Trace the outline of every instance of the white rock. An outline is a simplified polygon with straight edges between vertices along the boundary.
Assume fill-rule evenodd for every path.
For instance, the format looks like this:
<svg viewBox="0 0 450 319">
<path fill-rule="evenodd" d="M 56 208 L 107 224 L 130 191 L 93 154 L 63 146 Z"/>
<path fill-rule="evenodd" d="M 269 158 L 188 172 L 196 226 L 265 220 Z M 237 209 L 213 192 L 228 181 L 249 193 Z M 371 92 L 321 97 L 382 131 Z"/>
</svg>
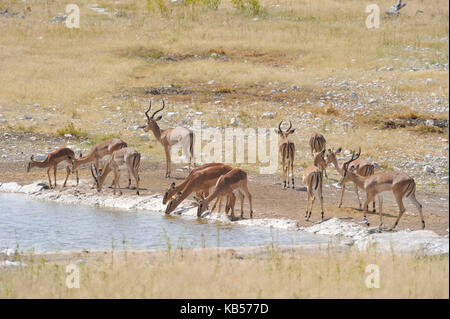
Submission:
<svg viewBox="0 0 450 319">
<path fill-rule="evenodd" d="M 428 126 L 434 126 L 434 121 L 432 119 L 428 119 L 427 121 L 426 119 L 425 125 Z"/>
<path fill-rule="evenodd" d="M 230 125 L 235 126 L 239 125 L 238 124 L 238 120 L 236 118 L 232 118 L 230 121 Z"/>
<path fill-rule="evenodd" d="M 149 138 L 148 134 L 144 133 L 140 135 L 141 140 L 149 140 Z"/>
<path fill-rule="evenodd" d="M 263 120 L 265 118 L 269 119 L 273 119 L 274 117 L 274 113 L 272 112 L 265 112 L 265 114 L 264 112 L 262 116 Z"/>
<path fill-rule="evenodd" d="M 427 166 L 424 166 L 423 172 L 433 174 L 435 173 L 434 168 L 429 165 L 425 165 Z"/>
</svg>

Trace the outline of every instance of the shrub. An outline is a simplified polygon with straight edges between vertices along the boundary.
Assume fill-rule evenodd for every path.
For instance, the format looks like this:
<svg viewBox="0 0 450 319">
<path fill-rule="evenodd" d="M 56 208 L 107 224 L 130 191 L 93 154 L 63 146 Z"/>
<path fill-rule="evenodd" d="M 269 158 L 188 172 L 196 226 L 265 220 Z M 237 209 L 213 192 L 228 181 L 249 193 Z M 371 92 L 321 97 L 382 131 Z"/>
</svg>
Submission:
<svg viewBox="0 0 450 319">
<path fill-rule="evenodd" d="M 57 129 L 57 135 L 60 136 L 64 136 L 65 134 L 69 134 L 73 136 L 74 137 L 87 137 L 87 132 L 86 132 L 81 129 L 76 128 L 74 124 L 72 122 L 68 122 L 66 126 L 60 129 Z"/>
</svg>

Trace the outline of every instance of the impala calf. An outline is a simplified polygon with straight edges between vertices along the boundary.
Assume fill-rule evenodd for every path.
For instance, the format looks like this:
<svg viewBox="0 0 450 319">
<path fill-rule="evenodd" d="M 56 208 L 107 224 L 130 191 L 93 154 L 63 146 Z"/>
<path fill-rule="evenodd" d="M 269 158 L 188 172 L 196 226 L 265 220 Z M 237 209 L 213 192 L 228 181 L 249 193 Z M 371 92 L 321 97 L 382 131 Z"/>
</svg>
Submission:
<svg viewBox="0 0 450 319">
<path fill-rule="evenodd" d="M 319 196 L 321 207 L 321 220 L 323 221 L 324 217 L 323 200 L 322 185 L 323 187 L 323 170 L 325 169 L 326 163 L 324 157 L 325 150 L 320 152 L 314 154 L 313 165 L 307 167 L 303 173 L 303 182 L 307 187 L 307 204 L 305 216 L 306 220 L 310 219 L 315 199 L 315 193 Z M 310 199 L 311 201 L 311 207 L 310 204 Z"/>
<path fill-rule="evenodd" d="M 57 184 L 56 181 L 56 177 L 57 167 L 60 162 L 66 161 L 70 165 L 75 157 L 75 153 L 69 148 L 64 147 L 56 150 L 56 151 L 49 153 L 44 161 L 38 161 L 34 160 L 34 156 L 32 155 L 27 165 L 26 171 L 28 172 L 34 167 L 47 168 L 47 172 L 49 183 L 50 188 L 52 188 L 52 184 L 50 176 L 50 169 L 53 168 L 55 184 L 54 187 L 56 188 Z M 70 170 L 69 166 L 66 166 L 67 175 L 63 184 L 63 187 L 65 187 L 68 178 L 70 174 Z M 75 184 L 78 185 L 79 181 L 78 174 L 78 170 L 75 170 L 77 183 Z"/>
<path fill-rule="evenodd" d="M 373 175 L 375 167 L 372 163 L 364 159 L 358 158 L 349 164 L 349 167 L 354 167 L 357 175 L 364 176 L 369 176 Z M 328 149 L 326 153 L 326 164 L 327 166 L 332 163 L 339 174 L 343 176 L 344 173 L 343 164 L 339 164 L 337 160 L 336 154 L 340 153 L 342 149 L 340 146 L 335 152 L 333 149 Z M 340 198 L 338 206 L 340 208 L 342 206 L 345 189 L 345 184 L 343 184 L 342 187 Z M 358 186 L 354 183 L 355 190 L 359 204 L 359 207 L 361 210 L 362 206 L 359 195 Z M 375 201 L 373 203 L 373 212 L 376 212 Z"/>
<path fill-rule="evenodd" d="M 132 174 L 134 178 L 136 183 L 137 195 L 139 195 L 139 182 L 140 180 L 138 171 L 140 166 L 140 160 L 141 156 L 139 152 L 132 147 L 125 147 L 127 148 L 122 148 L 112 153 L 111 157 L 109 158 L 99 176 L 94 173 L 94 164 L 91 165 L 91 172 L 96 184 L 97 191 L 100 192 L 103 184 L 108 174 L 112 171 L 114 172 L 114 178 L 113 182 L 114 190 L 114 196 L 116 193 L 116 187 L 119 187 L 120 194 L 122 194 L 119 183 L 120 174 L 120 170 L 125 168 Z"/>
<path fill-rule="evenodd" d="M 190 129 L 179 127 L 173 128 L 161 129 L 156 122 L 162 119 L 162 114 L 155 118 L 155 115 L 161 111 L 165 108 L 165 103 L 164 98 L 162 101 L 163 105 L 161 109 L 156 110 L 150 117 L 147 113 L 151 110 L 152 104 L 151 106 L 152 101 L 150 99 L 150 104 L 148 109 L 145 113 L 147 120 L 147 124 L 140 127 L 144 129 L 145 132 L 152 131 L 155 137 L 158 141 L 164 147 L 166 158 L 166 178 L 170 177 L 171 171 L 171 158 L 170 149 L 173 145 L 180 144 L 182 145 L 185 154 L 189 154 L 189 171 L 191 167 L 191 163 L 193 159 L 193 133 Z"/>
<path fill-rule="evenodd" d="M 356 167 L 351 167 L 350 164 L 359 158 L 361 150 L 359 148 L 359 152 L 355 155 L 355 151 L 353 151 L 351 159 L 344 163 L 344 171 L 341 183 L 352 181 L 359 187 L 364 189 L 366 193 L 366 200 L 363 205 L 364 213 L 363 222 L 369 225 L 366 214 L 368 210 L 368 204 L 375 199 L 375 196 L 380 193 L 386 191 L 392 191 L 394 195 L 399 208 L 399 214 L 394 224 L 391 229 L 392 230 L 397 226 L 399 221 L 405 210 L 403 202 L 404 197 L 409 198 L 412 203 L 416 206 L 419 212 L 422 224 L 422 229 L 425 229 L 425 224 L 422 211 L 422 205 L 417 200 L 415 196 L 416 186 L 414 179 L 406 174 L 399 172 L 382 172 L 374 174 L 370 176 L 361 176 L 356 173 Z M 381 209 L 380 210 L 380 228 L 382 224 L 382 220 Z"/>
<path fill-rule="evenodd" d="M 217 180 L 216 186 L 212 194 L 207 197 L 200 200 L 197 199 L 198 205 L 197 216 L 201 217 L 202 213 L 207 210 L 210 202 L 211 202 L 219 196 L 229 196 L 227 195 L 234 196 L 230 194 L 235 190 L 238 190 L 243 192 L 249 200 L 250 208 L 250 218 L 253 218 L 252 197 L 248 190 L 248 186 L 247 173 L 241 169 L 235 168 L 223 175 Z M 235 219 L 234 210 L 234 206 L 231 206 L 231 216 L 233 221 Z M 243 211 L 241 211 L 241 219 L 243 216 Z"/>
<path fill-rule="evenodd" d="M 294 179 L 294 168 L 295 148 L 295 144 L 288 139 L 289 135 L 295 132 L 295 128 L 292 128 L 292 123 L 289 119 L 290 127 L 285 131 L 282 130 L 281 127 L 283 121 L 280 122 L 276 131 L 280 136 L 279 148 L 279 152 L 282 160 L 284 188 L 289 188 L 289 169 L 291 170 L 292 188 L 295 188 Z"/>
</svg>

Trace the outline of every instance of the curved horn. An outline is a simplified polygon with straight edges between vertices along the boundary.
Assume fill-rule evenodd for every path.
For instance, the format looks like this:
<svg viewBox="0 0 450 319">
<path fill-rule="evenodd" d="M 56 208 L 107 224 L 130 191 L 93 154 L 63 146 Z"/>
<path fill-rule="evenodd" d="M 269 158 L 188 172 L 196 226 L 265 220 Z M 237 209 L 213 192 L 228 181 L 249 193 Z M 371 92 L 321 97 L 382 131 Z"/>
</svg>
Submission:
<svg viewBox="0 0 450 319">
<path fill-rule="evenodd" d="M 165 102 L 163 98 L 162 100 L 163 104 L 162 108 L 154 112 L 152 116 L 150 117 L 153 118 L 154 118 L 154 117 L 158 112 L 162 111 L 165 107 Z"/>
<path fill-rule="evenodd" d="M 282 132 L 284 131 L 281 129 L 281 126 L 283 122 L 283 120 L 281 121 L 280 122 L 278 126 L 279 131 Z"/>
<path fill-rule="evenodd" d="M 290 131 L 292 127 L 292 123 L 290 119 L 289 120 L 290 125 L 289 128 L 285 131 L 288 132 Z"/>
<path fill-rule="evenodd" d="M 151 106 L 152 102 L 150 98 L 149 105 L 149 107 L 147 111 L 145 111 L 145 114 L 148 120 L 150 120 L 150 117 L 148 115 L 149 110 L 150 111 L 152 104 Z"/>
</svg>

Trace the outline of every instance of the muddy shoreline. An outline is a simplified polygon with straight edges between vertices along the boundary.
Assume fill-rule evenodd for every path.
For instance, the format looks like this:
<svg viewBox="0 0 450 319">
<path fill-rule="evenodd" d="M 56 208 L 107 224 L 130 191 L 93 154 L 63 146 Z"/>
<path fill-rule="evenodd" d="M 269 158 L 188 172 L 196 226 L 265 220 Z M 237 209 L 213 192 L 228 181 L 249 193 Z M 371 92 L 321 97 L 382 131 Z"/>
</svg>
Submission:
<svg viewBox="0 0 450 319">
<path fill-rule="evenodd" d="M 330 242 L 340 248 L 354 247 L 359 250 L 363 250 L 373 247 L 382 252 L 388 252 L 392 250 L 396 253 L 408 253 L 424 255 L 431 255 L 448 254 L 449 242 L 448 238 L 443 237 L 430 230 L 403 230 L 391 232 L 385 231 L 380 232 L 377 226 L 368 228 L 364 226 L 335 217 L 307 227 L 301 226 L 297 221 L 286 218 L 259 218 L 251 219 L 247 218 L 231 221 L 226 214 L 205 212 L 202 216 L 202 221 L 238 225 L 249 227 L 271 227 L 280 229 L 309 232 L 330 237 Z M 71 205 L 87 205 L 95 207 L 104 207 L 122 210 L 132 210 L 163 214 L 165 206 L 161 204 L 162 197 L 158 194 L 152 194 L 143 196 L 129 195 L 118 196 L 102 193 L 98 193 L 90 188 L 89 180 L 83 180 L 80 186 L 76 188 L 70 187 L 63 189 L 45 189 L 45 183 L 35 183 L 22 186 L 14 182 L 6 183 L 0 183 L 0 192 L 7 193 L 21 193 L 34 199 L 56 202 Z M 171 215 L 183 218 L 196 219 L 196 208 L 187 201 L 174 211 Z"/>
</svg>

